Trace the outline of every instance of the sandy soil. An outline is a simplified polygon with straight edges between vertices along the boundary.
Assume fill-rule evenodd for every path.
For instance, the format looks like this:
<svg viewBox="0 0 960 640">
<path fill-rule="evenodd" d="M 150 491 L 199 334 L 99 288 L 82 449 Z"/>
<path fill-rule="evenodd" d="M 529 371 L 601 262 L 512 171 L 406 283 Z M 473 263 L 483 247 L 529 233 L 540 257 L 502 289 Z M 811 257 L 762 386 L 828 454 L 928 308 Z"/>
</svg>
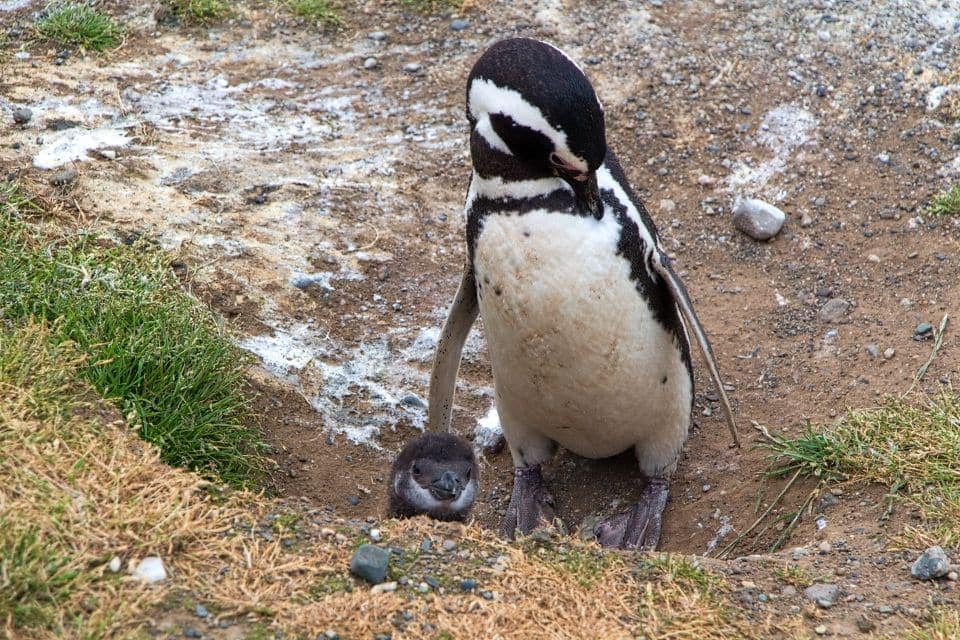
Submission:
<svg viewBox="0 0 960 640">
<path fill-rule="evenodd" d="M 927 216 L 926 203 L 960 177 L 958 3 L 734 2 L 551 2 L 488 3 L 466 11 L 467 28 L 451 29 L 452 14 L 420 15 L 394 3 L 348 3 L 344 30 L 327 34 L 260 4 L 210 31 L 156 25 L 152 5 L 110 7 L 139 30 L 116 52 L 96 57 L 72 51 L 60 65 L 56 47 L 29 41 L 0 67 L 0 168 L 43 181 L 71 166 L 80 176 L 61 190 L 76 204 L 78 225 L 125 241 L 145 236 L 182 259 L 187 284 L 221 314 L 262 364 L 252 372 L 277 466 L 268 487 L 283 496 L 304 496 L 347 517 L 380 517 L 385 511 L 384 478 L 392 453 L 422 425 L 432 347 L 459 278 L 464 251 L 462 206 L 469 170 L 463 102 L 464 78 L 477 53 L 497 38 L 520 34 L 549 39 L 583 62 L 606 108 L 610 142 L 651 212 L 687 284 L 729 384 L 747 447 L 733 450 L 706 373 L 698 367 L 695 426 L 672 484 L 662 548 L 707 555 L 750 524 L 781 486 L 762 478 L 766 455 L 752 446 L 752 420 L 787 434 L 906 389 L 932 345 L 914 335 L 916 326 L 959 311 L 958 221 Z M 823 614 L 833 633 L 854 633 L 861 613 L 896 630 L 933 596 L 957 602 L 953 585 L 922 587 L 910 582 L 904 556 L 889 551 L 885 540 L 912 515 L 898 512 L 882 523 L 882 491 L 844 487 L 836 503 L 804 518 L 787 546 L 814 548 L 812 556 L 775 555 L 730 565 L 752 583 L 756 564 L 795 561 L 842 584 L 849 601 Z M 574 530 L 584 518 L 634 502 L 643 482 L 629 457 L 589 462 L 561 453 L 547 474 L 563 516 Z M 468 436 L 491 406 L 490 374 L 479 326 L 468 346 L 453 424 Z M 763 197 L 789 214 L 785 228 L 773 241 L 759 243 L 734 230 L 729 211 L 736 195 Z M 503 453 L 482 458 L 483 491 L 475 516 L 484 525 L 496 526 L 510 493 L 510 457 Z M 957 377 L 959 341 L 951 332 L 923 383 L 928 392 Z M 7 30 L 28 24 L 39 3 L 0 13 Z M 836 321 L 825 321 L 819 310 L 832 298 L 851 303 Z M 741 552 L 764 551 L 778 534 L 775 527 L 741 547 Z M 23 105 L 34 111 L 30 123 L 14 126 L 10 113 Z M 789 513 L 803 496 L 798 486 L 777 511 Z M 894 614 L 878 614 L 879 603 L 897 605 Z M 817 556 L 822 540 L 834 550 Z"/>
</svg>

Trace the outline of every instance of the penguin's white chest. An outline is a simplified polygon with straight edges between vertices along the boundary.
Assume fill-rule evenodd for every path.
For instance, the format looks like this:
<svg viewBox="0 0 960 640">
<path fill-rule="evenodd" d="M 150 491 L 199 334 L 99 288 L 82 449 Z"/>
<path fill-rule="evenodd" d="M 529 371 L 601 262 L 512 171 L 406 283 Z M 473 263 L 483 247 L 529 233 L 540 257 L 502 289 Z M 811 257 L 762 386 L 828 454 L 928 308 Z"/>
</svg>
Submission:
<svg viewBox="0 0 960 640">
<path fill-rule="evenodd" d="M 620 230 L 609 210 L 602 220 L 541 210 L 519 215 L 488 215 L 475 244 L 474 265 L 480 297 L 480 309 L 491 356 L 499 411 L 507 437 L 532 430 L 578 454 L 594 458 L 610 456 L 632 447 L 678 451 L 687 434 L 693 385 L 674 338 L 657 320 L 630 278 L 630 263 L 617 253 Z"/>
</svg>

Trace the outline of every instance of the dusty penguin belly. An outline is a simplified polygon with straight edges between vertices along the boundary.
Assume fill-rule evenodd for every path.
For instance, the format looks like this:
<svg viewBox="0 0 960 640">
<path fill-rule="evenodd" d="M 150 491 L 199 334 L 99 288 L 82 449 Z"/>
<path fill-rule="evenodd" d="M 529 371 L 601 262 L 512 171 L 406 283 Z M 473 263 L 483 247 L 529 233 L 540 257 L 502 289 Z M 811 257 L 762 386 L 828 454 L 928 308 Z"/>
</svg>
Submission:
<svg viewBox="0 0 960 640">
<path fill-rule="evenodd" d="M 533 429 L 579 455 L 593 458 L 610 456 L 632 447 L 678 448 L 685 438 L 690 418 L 692 384 L 672 335 L 655 320 L 648 305 L 629 278 L 630 263 L 616 252 L 620 228 L 606 215 L 602 221 L 565 214 L 536 211 L 520 216 L 489 215 L 476 244 L 474 262 L 480 293 L 480 308 L 492 360 L 498 405 L 505 429 Z"/>
</svg>

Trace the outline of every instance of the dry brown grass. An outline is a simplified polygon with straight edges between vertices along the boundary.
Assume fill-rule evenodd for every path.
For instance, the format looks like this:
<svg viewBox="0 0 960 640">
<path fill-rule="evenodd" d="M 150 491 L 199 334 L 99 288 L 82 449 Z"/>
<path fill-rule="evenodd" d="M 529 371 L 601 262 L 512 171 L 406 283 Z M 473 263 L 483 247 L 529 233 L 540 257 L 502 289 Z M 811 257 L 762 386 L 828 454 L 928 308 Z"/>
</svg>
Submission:
<svg viewBox="0 0 960 640">
<path fill-rule="evenodd" d="M 55 345 L 48 327 L 30 324 L 22 329 L 0 331 L 0 494 L 1 543 L 26 553 L 5 553 L 0 578 L 8 595 L 18 589 L 15 601 L 0 600 L 0 613 L 10 638 L 123 637 L 143 633 L 152 617 L 179 597 L 196 597 L 220 617 L 261 623 L 312 637 L 332 627 L 345 637 L 367 637 L 390 630 L 400 638 L 510 638 L 625 638 L 630 637 L 713 638 L 774 637 L 780 635 L 770 622 L 752 621 L 728 602 L 724 581 L 681 557 L 601 554 L 595 547 L 566 539 L 509 546 L 484 529 L 417 520 L 383 523 L 384 543 L 409 551 L 413 563 L 422 538 L 454 538 L 469 555 L 432 568 L 448 588 L 420 595 L 410 586 L 393 593 L 371 594 L 368 586 L 350 577 L 347 568 L 360 531 L 344 526 L 338 536 L 311 523 L 306 513 L 289 513 L 300 542 L 288 548 L 281 541 L 291 530 L 282 528 L 269 542 L 257 532 L 272 515 L 288 508 L 247 491 L 223 494 L 195 475 L 160 463 L 156 448 L 136 438 L 134 427 L 93 395 L 76 374 L 83 361 L 69 345 Z M 168 569 L 169 580 L 149 587 L 135 582 L 126 569 L 147 555 L 160 555 Z M 456 588 L 460 576 L 470 576 L 494 594 L 492 601 Z M 393 625 L 403 611 L 413 613 L 416 620 L 399 633 Z M 122 559 L 124 568 L 116 575 L 107 568 L 114 554 Z M 23 577 L 40 567 L 45 573 L 43 585 Z M 503 556 L 506 570 L 483 560 Z M 413 564 L 397 568 L 418 576 Z"/>
</svg>

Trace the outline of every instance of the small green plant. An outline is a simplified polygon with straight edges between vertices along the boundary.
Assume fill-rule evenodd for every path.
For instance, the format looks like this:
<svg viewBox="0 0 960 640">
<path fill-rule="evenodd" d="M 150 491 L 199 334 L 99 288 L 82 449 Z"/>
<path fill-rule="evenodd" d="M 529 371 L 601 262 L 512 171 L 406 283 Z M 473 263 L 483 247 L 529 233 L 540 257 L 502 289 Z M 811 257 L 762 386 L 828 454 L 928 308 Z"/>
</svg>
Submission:
<svg viewBox="0 0 960 640">
<path fill-rule="evenodd" d="M 960 216 L 960 183 L 951 189 L 935 197 L 931 203 L 929 209 L 932 214 L 938 216 Z"/>
<path fill-rule="evenodd" d="M 286 4 L 289 10 L 295 15 L 308 21 L 316 23 L 325 27 L 341 27 L 343 22 L 340 15 L 329 0 L 287 0 Z"/>
<path fill-rule="evenodd" d="M 99 12 L 84 3 L 68 2 L 63 4 L 51 5 L 47 8 L 46 14 L 36 25 L 37 32 L 42 36 L 64 44 L 76 45 L 88 50 L 101 51 L 119 46 L 123 39 L 123 29 L 109 16 Z"/>
<path fill-rule="evenodd" d="M 230 14 L 230 5 L 223 0 L 170 0 L 169 5 L 172 12 L 182 20 L 189 23 L 206 24 L 222 19 Z"/>
<path fill-rule="evenodd" d="M 0 182 L 0 307 L 7 322 L 50 321 L 61 341 L 72 341 L 86 360 L 80 374 L 104 397 L 112 400 L 139 428 L 142 437 L 158 446 L 165 461 L 238 486 L 254 483 L 264 463 L 261 453 L 265 446 L 258 432 L 250 426 L 249 404 L 242 390 L 248 357 L 238 349 L 204 306 L 184 292 L 162 254 L 146 246 L 105 247 L 91 236 L 48 244 L 20 218 L 37 206 L 15 185 Z"/>
<path fill-rule="evenodd" d="M 813 584 L 814 580 L 801 566 L 794 564 L 789 564 L 783 567 L 775 569 L 774 574 L 778 579 L 787 584 L 800 588 L 805 588 Z"/>
<path fill-rule="evenodd" d="M 960 637 L 960 611 L 954 608 L 942 607 L 931 611 L 928 623 L 910 630 L 905 637 L 908 640 L 953 640 Z"/>
<path fill-rule="evenodd" d="M 667 579 L 670 583 L 680 586 L 692 587 L 703 595 L 709 595 L 721 590 L 723 586 L 722 579 L 706 570 L 695 561 L 690 561 L 681 556 L 672 554 L 663 553 L 650 558 L 646 558 L 641 561 L 639 573 L 646 579 L 653 577 Z"/>
</svg>

